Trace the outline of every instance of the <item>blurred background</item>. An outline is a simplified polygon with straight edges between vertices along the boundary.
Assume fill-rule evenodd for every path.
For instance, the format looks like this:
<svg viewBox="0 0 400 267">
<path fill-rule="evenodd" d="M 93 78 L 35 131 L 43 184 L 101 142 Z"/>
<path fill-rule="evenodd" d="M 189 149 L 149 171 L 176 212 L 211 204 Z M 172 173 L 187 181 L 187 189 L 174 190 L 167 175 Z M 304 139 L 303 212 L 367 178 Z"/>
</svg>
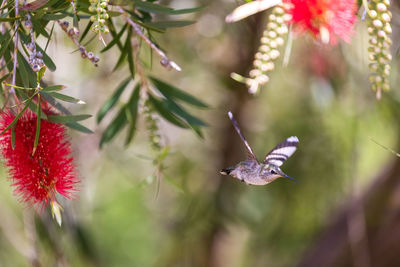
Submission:
<svg viewBox="0 0 400 267">
<path fill-rule="evenodd" d="M 324 46 L 305 36 L 295 38 L 289 64 L 284 68 L 279 60 L 269 82 L 257 96 L 249 96 L 245 86 L 229 78 L 231 72 L 247 75 L 259 42 L 268 12 L 258 14 L 238 23 L 226 24 L 223 19 L 240 3 L 232 0 L 174 0 L 160 2 L 178 8 L 205 6 L 204 10 L 181 18 L 197 20 L 196 24 L 182 28 L 168 30 L 167 34 L 154 36 L 172 58 L 182 66 L 183 72 L 168 72 L 158 64 L 159 58 L 155 55 L 151 73 L 209 103 L 210 108 L 195 113 L 208 123 L 203 140 L 190 132 L 162 122 L 160 131 L 166 144 L 170 145 L 173 153 L 165 160 L 167 168 L 161 181 L 155 179 L 146 135 L 142 132 L 144 122 L 140 121 L 134 143 L 126 149 L 123 144 L 123 133 L 100 151 L 98 144 L 106 121 L 97 126 L 93 118 L 84 123 L 96 132 L 92 136 L 70 131 L 77 166 L 82 180 L 79 195 L 75 201 L 64 201 L 63 225 L 60 229 L 46 210 L 40 214 L 24 206 L 14 197 L 4 169 L 0 181 L 0 266 L 213 266 L 217 267 L 266 266 L 400 266 L 400 159 L 373 141 L 400 152 L 400 135 L 399 131 L 400 103 L 398 68 L 399 12 L 397 0 L 392 4 L 393 54 L 391 81 L 392 89 L 378 101 L 368 82 L 367 30 L 364 22 L 357 23 L 351 45 L 342 42 L 335 46 Z M 54 83 L 68 85 L 66 92 L 85 101 L 87 105 L 79 107 L 71 106 L 76 111 L 94 114 L 126 75 L 126 70 L 110 73 L 118 57 L 110 53 L 102 55 L 99 68 L 94 68 L 89 61 L 82 61 L 78 53 L 70 53 L 75 48 L 61 32 L 49 48 L 58 67 L 50 76 Z M 293 134 L 300 139 L 299 149 L 281 168 L 298 182 L 280 179 L 266 186 L 248 186 L 228 176 L 220 176 L 219 170 L 245 159 L 245 148 L 226 115 L 231 109 L 243 132 L 260 160 L 277 144 Z M 92 50 L 99 51 L 102 47 L 101 42 L 92 42 Z"/>
</svg>

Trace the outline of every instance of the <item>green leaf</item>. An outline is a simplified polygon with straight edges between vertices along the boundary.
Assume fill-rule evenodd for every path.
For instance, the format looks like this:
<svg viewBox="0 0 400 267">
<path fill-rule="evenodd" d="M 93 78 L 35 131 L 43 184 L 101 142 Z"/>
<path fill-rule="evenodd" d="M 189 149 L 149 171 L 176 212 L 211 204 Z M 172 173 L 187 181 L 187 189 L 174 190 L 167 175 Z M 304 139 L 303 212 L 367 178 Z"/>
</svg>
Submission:
<svg viewBox="0 0 400 267">
<path fill-rule="evenodd" d="M 187 112 L 187 111 L 172 100 L 167 98 L 165 102 L 166 102 L 168 109 L 177 115 L 182 118 L 189 124 L 192 126 L 193 125 L 202 126 L 206 126 L 208 125 L 196 117 L 193 116 Z"/>
<path fill-rule="evenodd" d="M 62 90 L 66 88 L 66 86 L 62 85 L 52 85 L 54 86 L 49 86 L 42 89 L 41 92 L 47 92 L 58 91 Z"/>
<path fill-rule="evenodd" d="M 47 51 L 47 48 L 49 44 L 51 39 L 52 39 L 53 34 L 55 25 L 55 23 L 54 21 L 50 32 L 50 37 L 47 39 L 46 44 L 44 50 L 45 51 Z"/>
<path fill-rule="evenodd" d="M 28 108 L 37 115 L 38 105 L 33 101 L 28 104 Z M 43 119 L 47 119 L 47 118 L 46 114 L 41 113 L 41 118 Z M 20 92 L 25 99 L 26 99 L 30 98 L 25 94 L 26 93 Z"/>
<path fill-rule="evenodd" d="M 55 123 L 68 123 L 80 121 L 85 120 L 93 116 L 88 114 L 83 114 L 81 115 L 50 115 L 46 117 L 48 117 L 48 121 Z"/>
<path fill-rule="evenodd" d="M 0 22 L 7 22 L 14 21 L 18 19 L 20 19 L 19 15 L 18 17 L 0 17 Z"/>
<path fill-rule="evenodd" d="M 188 128 L 188 126 L 185 121 L 182 120 L 171 112 L 169 110 L 167 106 L 166 102 L 162 101 L 157 99 L 151 95 L 149 95 L 149 100 L 152 104 L 158 113 L 164 118 L 168 121 L 177 126 L 183 128 Z"/>
<path fill-rule="evenodd" d="M 133 58 L 132 49 L 128 49 L 127 52 L 127 57 L 130 73 L 130 74 L 133 80 L 135 76 L 135 70 Z M 129 43 L 131 40 L 132 31 L 128 30 L 128 34 L 127 38 L 129 39 Z"/>
<path fill-rule="evenodd" d="M 39 84 L 42 79 L 45 73 L 46 69 L 45 65 L 44 68 L 43 66 L 37 74 L 37 81 Z"/>
<path fill-rule="evenodd" d="M 172 98 L 181 100 L 192 105 L 203 108 L 208 108 L 207 104 L 190 95 L 183 91 L 158 79 L 154 77 L 150 77 L 151 80 L 155 87 L 166 97 L 172 97 Z"/>
<path fill-rule="evenodd" d="M 28 107 L 29 103 L 32 101 L 32 97 L 30 98 L 29 98 L 21 112 L 16 116 L 13 120 L 0 134 L 1 135 L 3 134 L 11 128 L 18 120 L 23 114 Z"/>
<path fill-rule="evenodd" d="M 200 6 L 200 7 L 184 9 L 175 10 L 171 11 L 172 12 L 168 14 L 175 15 L 184 14 L 197 12 L 205 8 L 203 7 L 205 6 Z"/>
<path fill-rule="evenodd" d="M 48 103 L 54 107 L 59 111 L 64 114 L 71 115 L 72 115 L 70 111 L 66 108 L 59 102 L 56 99 L 45 92 L 42 91 L 40 92 L 42 96 Z"/>
<path fill-rule="evenodd" d="M 41 120 L 41 97 L 39 93 L 38 95 L 38 101 L 36 114 L 37 114 L 36 130 L 34 144 L 32 152 L 32 156 L 35 152 L 39 141 L 40 132 Z"/>
<path fill-rule="evenodd" d="M 79 41 L 81 44 L 83 40 L 86 36 L 90 30 L 90 29 L 93 24 L 93 22 L 91 21 L 89 21 L 79 40 Z"/>
<path fill-rule="evenodd" d="M 139 8 L 137 9 L 153 13 L 159 13 L 170 14 L 175 10 L 169 7 L 149 2 L 145 2 L 140 0 L 133 0 L 134 4 L 134 7 Z"/>
<path fill-rule="evenodd" d="M 15 140 L 16 132 L 16 128 L 15 126 L 11 128 L 11 144 L 13 151 L 15 148 Z"/>
<path fill-rule="evenodd" d="M 36 43 L 36 47 L 38 51 L 42 52 L 43 56 L 43 60 L 45 64 L 49 69 L 49 70 L 54 71 L 56 70 L 56 66 L 55 64 L 45 51 L 37 44 Z"/>
<path fill-rule="evenodd" d="M 43 55 L 43 60 L 46 65 L 49 69 L 49 70 L 54 71 L 56 70 L 56 66 L 55 64 L 45 51 L 38 45 L 40 44 L 35 43 L 37 51 L 40 51 Z M 29 35 L 20 34 L 21 38 L 22 41 L 26 44 L 31 42 L 30 37 Z M 51 30 L 51 36 L 52 34 L 53 30 L 52 32 Z M 46 46 L 47 48 L 47 43 Z"/>
<path fill-rule="evenodd" d="M 113 32 L 111 26 L 110 28 L 110 32 L 113 36 L 113 38 L 111 42 L 104 48 L 100 51 L 102 53 L 108 50 L 114 46 L 115 44 L 119 44 L 120 49 L 122 49 L 122 46 L 120 42 L 120 39 L 124 32 L 127 28 L 128 24 L 126 23 L 122 28 L 118 34 L 115 34 L 114 30 Z"/>
<path fill-rule="evenodd" d="M 151 22 L 146 24 L 161 29 L 181 27 L 187 26 L 195 23 L 197 21 L 159 21 L 155 22 Z"/>
<path fill-rule="evenodd" d="M 17 57 L 18 65 L 18 69 L 21 79 L 23 83 L 24 87 L 29 87 L 29 76 L 28 72 L 24 63 L 25 59 L 23 57 L 20 52 L 18 52 Z"/>
<path fill-rule="evenodd" d="M 59 14 L 44 14 L 42 17 L 42 19 L 50 21 L 55 20 L 60 20 L 68 16 L 69 15 L 65 13 L 63 14 L 57 13 Z"/>
<path fill-rule="evenodd" d="M 23 81 L 24 87 L 29 88 L 30 86 L 28 85 L 31 85 L 31 87 L 36 87 L 37 83 L 36 79 L 37 75 L 35 72 L 34 73 L 31 66 L 28 62 L 20 52 L 18 52 L 17 59 L 18 63 L 18 67 L 17 70 L 20 71 L 21 78 Z M 21 37 L 23 36 L 21 35 L 20 35 Z M 27 84 L 27 85 L 25 84 L 26 82 Z"/>
<path fill-rule="evenodd" d="M 130 81 L 130 77 L 129 77 L 120 84 L 113 94 L 103 105 L 100 109 L 97 115 L 97 123 L 100 123 L 104 117 L 109 111 L 110 109 L 114 107 L 121 95 Z"/>
<path fill-rule="evenodd" d="M 126 125 L 127 121 L 126 113 L 124 108 L 122 108 L 117 115 L 113 120 L 108 126 L 103 133 L 99 144 L 100 148 L 106 143 L 110 142 L 116 135 L 116 134 L 122 130 L 125 125 Z"/>
<path fill-rule="evenodd" d="M 63 101 L 72 103 L 77 104 L 85 104 L 85 102 L 81 100 L 70 96 L 55 92 L 51 91 L 49 92 L 47 92 L 47 94 L 53 97 Z"/>
<path fill-rule="evenodd" d="M 94 132 L 92 131 L 86 127 L 81 124 L 77 122 L 68 122 L 70 123 L 65 123 L 66 126 L 70 128 L 81 132 L 86 133 L 92 134 Z"/>
<path fill-rule="evenodd" d="M 129 128 L 127 136 L 125 141 L 125 145 L 127 145 L 132 141 L 136 128 L 136 123 L 138 110 L 140 94 L 140 84 L 137 84 L 134 89 L 130 98 L 127 104 L 125 105 L 126 111 L 127 120 L 129 121 Z"/>
<path fill-rule="evenodd" d="M 1 47 L 0 50 L 0 56 L 1 56 L 5 53 L 6 49 L 8 49 L 10 44 L 11 44 L 13 39 L 10 35 L 9 32 L 7 32 L 3 35 L 4 37 L 5 38 L 1 41 L 0 46 Z"/>
<path fill-rule="evenodd" d="M 31 19 L 33 26 L 37 34 L 41 34 L 42 35 L 46 38 L 50 38 L 49 34 L 47 32 L 45 29 L 47 23 L 46 22 L 44 26 L 43 24 L 36 20 L 34 16 L 32 16 Z"/>
<path fill-rule="evenodd" d="M 125 58 L 128 54 L 128 51 L 132 49 L 131 46 L 129 35 L 130 37 L 130 35 L 129 32 L 125 42 L 124 46 L 120 54 L 120 56 L 113 70 L 114 71 L 119 68 L 122 64 Z M 131 28 L 130 27 L 128 31 L 131 32 Z"/>
<path fill-rule="evenodd" d="M 2 77 L 0 79 L 0 83 L 4 83 L 2 82 L 7 79 L 11 74 L 12 73 L 8 73 L 6 74 Z"/>
</svg>

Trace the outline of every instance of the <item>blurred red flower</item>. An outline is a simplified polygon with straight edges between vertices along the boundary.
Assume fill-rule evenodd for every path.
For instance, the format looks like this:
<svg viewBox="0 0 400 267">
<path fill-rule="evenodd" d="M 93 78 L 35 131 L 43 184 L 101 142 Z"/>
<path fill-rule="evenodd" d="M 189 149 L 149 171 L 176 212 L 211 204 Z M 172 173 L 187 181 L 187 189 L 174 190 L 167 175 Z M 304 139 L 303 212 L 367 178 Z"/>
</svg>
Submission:
<svg viewBox="0 0 400 267">
<path fill-rule="evenodd" d="M 21 200 L 29 205 L 45 205 L 55 200 L 55 194 L 58 193 L 68 198 L 72 197 L 73 193 L 77 191 L 76 186 L 79 181 L 75 172 L 71 151 L 70 144 L 66 137 L 64 125 L 49 122 L 41 119 L 40 135 L 38 144 L 35 153 L 32 155 L 36 130 L 36 125 L 37 115 L 30 111 L 26 111 L 14 126 L 15 128 L 15 146 L 13 150 L 11 140 L 11 128 L 0 137 L 0 151 L 4 159 L 4 163 L 8 167 L 10 176 L 15 187 L 14 191 L 21 199 Z M 12 122 L 15 117 L 9 110 L 0 115 L 0 131 L 2 131 Z M 47 114 L 53 114 L 47 107 L 43 112 Z"/>
<path fill-rule="evenodd" d="M 338 37 L 347 42 L 350 42 L 354 24 L 356 20 L 357 5 L 355 0 L 284 0 L 290 7 L 286 12 L 292 16 L 291 22 L 299 32 L 310 32 L 314 38 L 322 40 L 325 43 L 335 44 Z"/>
</svg>

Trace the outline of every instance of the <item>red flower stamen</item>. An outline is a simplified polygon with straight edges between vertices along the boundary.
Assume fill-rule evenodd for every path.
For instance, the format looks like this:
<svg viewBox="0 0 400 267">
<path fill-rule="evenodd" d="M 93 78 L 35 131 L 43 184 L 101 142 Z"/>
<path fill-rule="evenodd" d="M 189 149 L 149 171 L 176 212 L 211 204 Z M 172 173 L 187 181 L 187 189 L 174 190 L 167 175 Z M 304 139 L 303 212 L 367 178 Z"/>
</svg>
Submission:
<svg viewBox="0 0 400 267">
<path fill-rule="evenodd" d="M 314 38 L 322 40 L 325 43 L 335 44 L 338 37 L 349 43 L 351 36 L 353 33 L 353 29 L 356 18 L 357 5 L 355 0 L 286 0 L 284 1 L 289 7 L 286 12 L 292 16 L 291 22 L 295 27 L 298 32 L 308 32 L 312 34 Z"/>
<path fill-rule="evenodd" d="M 65 128 L 62 124 L 52 123 L 41 119 L 40 135 L 38 144 L 35 153 L 32 153 L 33 149 L 36 130 L 36 125 L 37 115 L 30 111 L 26 111 L 14 126 L 15 128 L 15 146 L 13 150 L 11 140 L 11 128 L 0 137 L 0 151 L 9 170 L 9 174 L 15 188 L 14 192 L 21 198 L 21 200 L 29 205 L 46 205 L 55 199 L 55 194 L 58 193 L 68 198 L 72 197 L 73 193 L 77 191 L 76 186 L 78 182 L 73 163 L 69 141 L 66 139 Z M 2 114 L 0 118 L 0 131 L 2 131 L 12 122 L 15 116 L 9 111 Z M 49 114 L 53 113 L 49 109 L 45 109 L 44 113 Z"/>
</svg>

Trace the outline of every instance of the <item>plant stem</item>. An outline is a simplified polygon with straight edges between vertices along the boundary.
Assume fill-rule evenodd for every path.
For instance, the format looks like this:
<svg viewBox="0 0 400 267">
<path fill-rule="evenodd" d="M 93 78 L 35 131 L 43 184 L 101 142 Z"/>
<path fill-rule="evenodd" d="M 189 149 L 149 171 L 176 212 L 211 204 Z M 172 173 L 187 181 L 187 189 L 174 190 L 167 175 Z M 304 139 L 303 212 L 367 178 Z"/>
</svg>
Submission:
<svg viewBox="0 0 400 267">
<path fill-rule="evenodd" d="M 178 71 L 182 71 L 181 67 L 167 57 L 165 53 L 161 50 L 145 35 L 140 26 L 131 19 L 128 15 L 120 6 L 116 6 L 118 12 L 122 14 L 124 18 L 132 27 L 136 34 L 142 38 L 156 53 L 162 57 L 161 62 L 160 60 L 161 65 L 167 68 L 168 69 L 172 68 Z"/>
</svg>

